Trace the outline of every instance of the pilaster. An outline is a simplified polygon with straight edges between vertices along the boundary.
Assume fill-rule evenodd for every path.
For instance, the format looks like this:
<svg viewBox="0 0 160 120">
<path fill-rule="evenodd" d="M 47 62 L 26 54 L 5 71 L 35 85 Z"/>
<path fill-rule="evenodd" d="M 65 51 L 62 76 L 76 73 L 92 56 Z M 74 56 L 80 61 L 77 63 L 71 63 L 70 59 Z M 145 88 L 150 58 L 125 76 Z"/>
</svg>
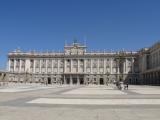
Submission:
<svg viewBox="0 0 160 120">
<path fill-rule="evenodd" d="M 57 65 L 58 63 L 57 68 L 57 72 L 59 75 L 60 71 L 60 65 L 59 64 L 60 60 L 58 58 L 57 61 Z"/>
<path fill-rule="evenodd" d="M 39 62 L 40 68 L 39 73 L 42 73 L 41 70 L 42 72 L 41 68 L 42 64 L 41 66 L 42 60 L 40 58 Z"/>
<path fill-rule="evenodd" d="M 103 74 L 107 73 L 106 72 L 106 59 L 104 59 L 103 64 Z"/>
<path fill-rule="evenodd" d="M 78 74 L 77 76 L 77 84 L 79 85 L 80 84 L 80 80 Z"/>
<path fill-rule="evenodd" d="M 13 69 L 14 73 L 16 69 L 16 59 L 14 59 L 14 71 Z"/>
<path fill-rule="evenodd" d="M 54 60 L 50 61 L 52 62 L 51 72 L 52 71 L 51 73 L 53 74 L 54 73 L 53 68 L 53 66 Z"/>
<path fill-rule="evenodd" d="M 113 59 L 111 57 L 110 62 L 110 73 L 113 74 Z"/>
<path fill-rule="evenodd" d="M 20 58 L 19 70 L 19 72 L 21 72 L 22 60 Z"/>
<path fill-rule="evenodd" d="M 132 63 L 131 61 L 132 67 L 132 73 L 134 73 L 134 58 L 132 58 Z"/>
<path fill-rule="evenodd" d="M 77 68 L 78 66 L 77 70 L 78 74 L 80 72 L 79 70 L 80 66 L 79 63 L 79 59 L 77 59 Z"/>
<path fill-rule="evenodd" d="M 72 70 L 72 66 L 73 62 L 71 58 L 70 61 L 70 72 L 74 71 Z"/>
<path fill-rule="evenodd" d="M 91 68 L 91 75 L 93 72 L 92 67 L 93 69 L 92 64 L 93 60 L 91 59 L 90 58 Z"/>
<path fill-rule="evenodd" d="M 73 84 L 72 75 L 70 75 L 70 84 L 72 85 Z"/>
<path fill-rule="evenodd" d="M 8 71 L 10 71 L 11 66 L 11 62 L 10 61 L 12 60 L 8 59 Z"/>
<path fill-rule="evenodd" d="M 64 59 L 64 74 L 66 71 L 66 59 Z"/>
<path fill-rule="evenodd" d="M 47 72 L 48 66 L 47 67 L 48 64 L 48 60 L 46 58 L 45 67 L 45 72 L 47 75 L 48 70 Z"/>
<path fill-rule="evenodd" d="M 84 59 L 84 73 L 86 73 L 86 59 Z"/>
<path fill-rule="evenodd" d="M 99 63 L 100 63 L 98 58 L 97 63 L 97 69 L 98 75 L 100 73 L 99 70 Z"/>
<path fill-rule="evenodd" d="M 36 60 L 34 58 L 33 69 L 33 73 L 35 73 L 35 68 Z"/>
</svg>

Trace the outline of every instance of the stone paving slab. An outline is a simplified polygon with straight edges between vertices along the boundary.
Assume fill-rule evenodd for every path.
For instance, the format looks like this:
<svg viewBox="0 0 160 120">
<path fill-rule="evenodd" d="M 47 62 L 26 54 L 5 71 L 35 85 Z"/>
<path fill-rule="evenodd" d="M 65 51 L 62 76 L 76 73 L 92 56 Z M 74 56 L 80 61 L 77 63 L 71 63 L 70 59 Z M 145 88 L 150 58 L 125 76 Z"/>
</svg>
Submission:
<svg viewBox="0 0 160 120">
<path fill-rule="evenodd" d="M 44 104 L 64 104 L 79 105 L 160 105 L 160 99 L 71 99 L 55 98 L 40 98 L 33 100 L 26 103 Z"/>
<path fill-rule="evenodd" d="M 12 85 L 8 85 L 8 87 L 0 87 L 0 89 L 22 89 L 20 90 L 27 89 L 38 88 L 38 89 L 26 91 L 22 92 L 0 92 L 0 120 L 159 120 L 160 116 L 160 94 L 145 94 L 136 92 L 139 90 L 143 90 L 148 92 L 148 90 L 154 91 L 156 93 L 158 92 L 160 87 L 148 86 L 129 86 L 129 90 L 121 91 L 116 89 L 115 85 L 103 86 L 98 86 L 92 85 L 86 86 L 82 86 L 74 85 L 76 86 L 66 85 L 68 86 L 60 85 L 52 85 L 47 87 L 52 87 L 54 88 L 39 89 L 44 87 L 44 85 L 30 84 L 26 85 L 20 84 L 16 84 Z M 35 100 L 37 100 L 44 103 L 27 103 Z M 55 104 L 50 104 L 46 103 L 50 100 L 50 101 L 54 100 Z M 118 94 L 114 94 L 113 91 L 117 91 L 121 93 Z M 63 94 L 68 92 L 74 92 L 74 94 Z M 90 93 L 94 91 L 99 91 L 95 94 Z M 69 104 L 64 104 L 67 99 Z M 45 99 L 46 105 L 44 102 L 41 98 Z M 84 94 L 75 94 L 81 92 Z M 64 102 L 57 104 L 57 102 Z M 86 94 L 87 92 L 92 94 Z M 126 94 L 120 94 L 124 92 Z M 112 104 L 116 102 L 116 105 Z M 99 105 L 94 103 L 99 103 Z M 84 105 L 81 103 L 86 103 Z M 106 94 L 111 93 L 113 94 Z M 100 92 L 102 93 L 97 93 Z"/>
<path fill-rule="evenodd" d="M 8 88 L 0 89 L 0 92 L 14 92 L 12 93 L 17 92 L 22 92 L 27 91 L 40 90 L 45 89 L 56 88 L 56 86 L 39 86 L 31 87 L 33 86 L 30 86 L 26 87 L 13 87 L 15 88 L 11 87 L 13 88 Z"/>
<path fill-rule="evenodd" d="M 160 116 L 159 111 L 159 109 L 134 109 L 130 108 L 126 109 L 115 109 L 117 108 L 109 109 L 93 109 L 75 108 L 58 108 L 50 107 L 46 108 L 36 107 L 31 107 L 28 109 L 27 109 L 23 107 L 18 108 L 16 107 L 1 107 L 0 105 L 0 120 L 159 120 Z"/>
<path fill-rule="evenodd" d="M 9 92 L 7 93 L 21 92 L 29 91 L 38 90 L 49 89 L 54 88 L 67 87 L 67 85 L 62 85 L 64 86 L 58 85 L 47 85 L 33 84 L 25 84 L 27 85 L 23 84 L 17 84 L 19 85 L 12 84 L 8 84 L 10 85 L 0 87 L 0 93 L 3 92 L 1 93 L 6 92 L 6 93 Z"/>
<path fill-rule="evenodd" d="M 68 94 L 68 95 L 72 94 L 77 95 L 110 95 L 108 94 L 117 95 L 128 94 L 124 92 L 113 88 L 114 87 L 108 86 L 93 86 L 95 85 L 91 86 L 92 85 L 88 86 L 84 86 L 83 88 L 80 88 L 69 91 L 62 93 L 63 94 Z"/>
<path fill-rule="evenodd" d="M 70 95 L 68 94 L 82 95 L 123 95 L 127 94 L 127 93 L 117 90 L 85 90 L 77 89 L 75 90 L 74 90 L 62 93 L 63 94 L 67 94 Z"/>
<path fill-rule="evenodd" d="M 138 90 L 140 89 L 136 90 L 130 90 L 132 91 L 139 94 L 159 94 L 160 96 L 160 89 L 146 89 Z"/>
</svg>

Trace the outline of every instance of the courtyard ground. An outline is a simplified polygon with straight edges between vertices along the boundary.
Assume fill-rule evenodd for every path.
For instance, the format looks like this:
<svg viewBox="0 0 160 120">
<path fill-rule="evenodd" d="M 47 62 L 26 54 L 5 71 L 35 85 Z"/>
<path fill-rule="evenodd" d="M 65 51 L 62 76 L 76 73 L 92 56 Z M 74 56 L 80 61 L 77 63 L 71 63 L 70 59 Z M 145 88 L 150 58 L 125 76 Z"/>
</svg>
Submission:
<svg viewBox="0 0 160 120">
<path fill-rule="evenodd" d="M 136 86 L 130 85 L 128 90 L 119 90 L 113 85 L 106 86 L 104 85 L 90 85 L 86 86 L 76 85 L 47 85 L 49 86 L 38 84 L 23 84 L 19 83 L 15 84 L 14 83 L 3 86 L 0 86 L 0 120 L 160 120 L 160 86 Z"/>
</svg>

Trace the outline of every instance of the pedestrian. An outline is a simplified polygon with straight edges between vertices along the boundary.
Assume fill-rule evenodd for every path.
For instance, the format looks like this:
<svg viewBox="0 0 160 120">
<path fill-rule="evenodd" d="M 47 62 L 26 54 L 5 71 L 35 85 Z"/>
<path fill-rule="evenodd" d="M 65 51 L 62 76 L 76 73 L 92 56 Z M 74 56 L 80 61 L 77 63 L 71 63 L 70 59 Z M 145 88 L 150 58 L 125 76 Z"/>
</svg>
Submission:
<svg viewBox="0 0 160 120">
<path fill-rule="evenodd" d="M 126 83 L 126 88 L 128 91 L 128 83 Z"/>
</svg>

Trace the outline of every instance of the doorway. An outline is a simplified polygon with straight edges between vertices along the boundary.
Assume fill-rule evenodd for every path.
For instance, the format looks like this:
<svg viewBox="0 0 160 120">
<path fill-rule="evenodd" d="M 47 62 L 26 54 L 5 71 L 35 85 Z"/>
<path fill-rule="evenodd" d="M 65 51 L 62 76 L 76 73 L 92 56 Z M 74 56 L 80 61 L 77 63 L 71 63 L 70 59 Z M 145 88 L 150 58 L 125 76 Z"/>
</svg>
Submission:
<svg viewBox="0 0 160 120">
<path fill-rule="evenodd" d="M 82 78 L 80 78 L 80 83 L 81 85 L 84 84 L 84 79 Z"/>
<path fill-rule="evenodd" d="M 70 78 L 66 78 L 66 84 L 70 84 Z"/>
<path fill-rule="evenodd" d="M 77 84 L 77 78 L 73 78 L 73 84 Z"/>
<path fill-rule="evenodd" d="M 104 81 L 103 78 L 100 78 L 100 85 L 104 85 Z"/>
<path fill-rule="evenodd" d="M 48 77 L 48 84 L 51 84 L 51 79 L 52 78 Z"/>
</svg>

